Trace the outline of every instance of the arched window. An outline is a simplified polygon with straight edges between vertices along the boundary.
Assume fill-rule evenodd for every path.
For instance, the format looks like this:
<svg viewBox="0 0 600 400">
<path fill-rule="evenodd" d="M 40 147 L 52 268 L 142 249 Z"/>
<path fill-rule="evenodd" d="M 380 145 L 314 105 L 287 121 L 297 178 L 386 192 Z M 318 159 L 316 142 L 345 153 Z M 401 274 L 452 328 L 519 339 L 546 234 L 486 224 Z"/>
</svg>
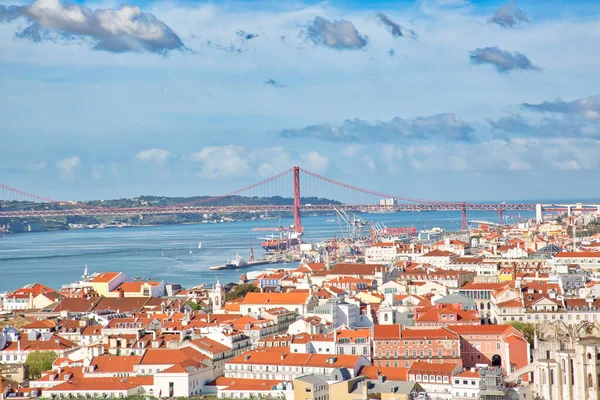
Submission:
<svg viewBox="0 0 600 400">
<path fill-rule="evenodd" d="M 592 388 L 594 387 L 593 382 L 593 377 L 591 373 L 588 373 L 588 388 Z"/>
<path fill-rule="evenodd" d="M 388 320 L 388 314 L 386 314 L 388 313 L 384 314 L 384 321 L 387 322 Z"/>
<path fill-rule="evenodd" d="M 591 360 L 592 357 L 591 353 L 588 353 L 587 356 L 588 360 Z"/>
</svg>

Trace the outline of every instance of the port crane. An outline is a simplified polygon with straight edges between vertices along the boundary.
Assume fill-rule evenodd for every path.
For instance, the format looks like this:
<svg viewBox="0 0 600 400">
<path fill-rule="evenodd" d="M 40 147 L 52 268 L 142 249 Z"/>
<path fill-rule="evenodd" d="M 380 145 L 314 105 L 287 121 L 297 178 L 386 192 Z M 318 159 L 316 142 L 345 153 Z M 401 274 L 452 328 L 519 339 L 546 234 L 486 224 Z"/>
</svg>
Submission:
<svg viewBox="0 0 600 400">
<path fill-rule="evenodd" d="M 349 215 L 345 210 L 342 210 L 334 206 L 334 209 L 338 215 L 346 224 L 345 234 L 347 238 L 354 239 L 364 236 L 364 227 L 371 223 L 359 217 L 354 214 Z"/>
</svg>

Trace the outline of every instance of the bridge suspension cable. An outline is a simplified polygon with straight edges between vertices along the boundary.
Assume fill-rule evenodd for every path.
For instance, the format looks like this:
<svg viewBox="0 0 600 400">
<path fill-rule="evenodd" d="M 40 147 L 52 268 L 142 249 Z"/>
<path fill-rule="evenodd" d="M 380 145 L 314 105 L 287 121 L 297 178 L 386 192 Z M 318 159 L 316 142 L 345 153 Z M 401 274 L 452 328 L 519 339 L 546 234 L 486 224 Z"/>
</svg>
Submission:
<svg viewBox="0 0 600 400">
<path fill-rule="evenodd" d="M 3 197 L 6 201 L 10 198 L 9 194 L 15 195 L 15 199 L 19 199 L 29 201 L 36 201 L 48 203 L 58 203 L 59 201 L 44 197 L 33 194 L 17 189 L 1 184 L 0 183 L 0 188 L 4 192 L 2 198 L 1 196 L 0 201 Z"/>
<path fill-rule="evenodd" d="M 397 196 L 392 195 L 361 188 L 348 184 L 343 183 L 312 172 L 302 168 L 300 169 L 303 173 L 324 181 L 331 183 L 338 186 L 359 192 L 384 198 L 392 198 L 408 202 L 419 203 L 444 203 L 446 202 L 419 199 Z"/>
<path fill-rule="evenodd" d="M 221 199 L 230 196 L 234 196 L 239 194 L 250 190 L 264 185 L 275 180 L 293 172 L 293 167 L 278 174 L 253 184 L 237 190 L 232 191 L 228 193 L 218 196 L 210 197 L 184 203 L 177 204 L 178 207 L 182 207 L 200 204 Z"/>
</svg>

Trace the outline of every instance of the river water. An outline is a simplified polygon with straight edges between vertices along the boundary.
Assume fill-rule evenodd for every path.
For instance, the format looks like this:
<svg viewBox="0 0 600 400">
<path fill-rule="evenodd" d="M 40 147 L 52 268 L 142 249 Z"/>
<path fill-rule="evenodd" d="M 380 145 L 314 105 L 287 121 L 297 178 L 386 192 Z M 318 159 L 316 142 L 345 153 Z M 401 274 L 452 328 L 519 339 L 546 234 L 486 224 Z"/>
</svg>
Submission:
<svg viewBox="0 0 600 400">
<path fill-rule="evenodd" d="M 14 290 L 28 283 L 37 282 L 59 289 L 64 284 L 79 280 L 87 263 L 89 272 L 121 271 L 132 277 L 150 278 L 189 287 L 202 283 L 212 284 L 218 276 L 222 282 L 238 281 L 241 271 L 209 271 L 210 266 L 224 263 L 238 252 L 245 258 L 249 257 L 250 239 L 252 241 L 256 258 L 262 258 L 261 238 L 270 233 L 251 231 L 256 227 L 277 228 L 279 220 L 266 220 L 222 223 L 156 226 L 78 230 L 0 235 L 0 292 Z M 452 231 L 460 230 L 461 212 L 436 211 L 434 212 L 371 214 L 363 214 L 362 217 L 370 221 L 383 223 L 389 227 L 415 227 L 419 230 L 439 227 Z M 304 231 L 303 242 L 310 242 L 342 235 L 342 227 L 336 216 L 303 216 Z M 497 217 L 494 212 L 469 212 L 469 219 L 482 219 L 495 222 Z M 520 218 L 532 218 L 534 213 L 522 212 Z M 292 219 L 282 219 L 281 223 L 286 226 L 292 223 Z M 258 266 L 253 269 L 262 269 L 270 266 Z M 201 240 L 203 249 L 197 248 Z"/>
</svg>

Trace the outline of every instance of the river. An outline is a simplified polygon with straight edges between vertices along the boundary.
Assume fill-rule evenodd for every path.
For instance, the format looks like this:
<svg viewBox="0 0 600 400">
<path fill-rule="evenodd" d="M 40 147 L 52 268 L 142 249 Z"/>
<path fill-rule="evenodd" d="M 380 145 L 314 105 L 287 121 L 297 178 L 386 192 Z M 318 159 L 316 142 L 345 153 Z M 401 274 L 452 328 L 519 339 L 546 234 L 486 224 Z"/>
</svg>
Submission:
<svg viewBox="0 0 600 400">
<path fill-rule="evenodd" d="M 241 271 L 209 271 L 210 266 L 224 263 L 238 252 L 247 259 L 249 255 L 250 239 L 252 241 L 256 258 L 262 258 L 261 239 L 266 233 L 251 231 L 255 227 L 277 227 L 278 220 L 266 220 L 207 224 L 195 224 L 59 231 L 0 235 L 0 292 L 14 290 L 28 283 L 37 282 L 59 289 L 64 284 L 78 280 L 83 273 L 86 263 L 90 272 L 121 271 L 132 277 L 150 278 L 189 287 L 202 283 L 212 284 L 219 277 L 222 282 L 238 281 Z M 413 226 L 420 230 L 439 227 L 452 231 L 460 230 L 461 212 L 435 211 L 433 212 L 372 214 L 363 214 L 362 217 L 370 221 L 381 222 L 390 227 L 406 227 Z M 303 221 L 304 230 L 303 241 L 310 242 L 342 235 L 342 227 L 335 216 L 304 216 Z M 469 219 L 483 219 L 496 222 L 496 213 L 469 211 Z M 532 218 L 534 213 L 522 212 L 521 218 Z M 292 224 L 292 219 L 282 219 L 282 225 Z M 201 240 L 203 249 L 197 248 Z M 266 266 L 258 266 L 254 269 L 262 269 Z M 332 218 L 336 222 L 326 222 Z"/>
</svg>

